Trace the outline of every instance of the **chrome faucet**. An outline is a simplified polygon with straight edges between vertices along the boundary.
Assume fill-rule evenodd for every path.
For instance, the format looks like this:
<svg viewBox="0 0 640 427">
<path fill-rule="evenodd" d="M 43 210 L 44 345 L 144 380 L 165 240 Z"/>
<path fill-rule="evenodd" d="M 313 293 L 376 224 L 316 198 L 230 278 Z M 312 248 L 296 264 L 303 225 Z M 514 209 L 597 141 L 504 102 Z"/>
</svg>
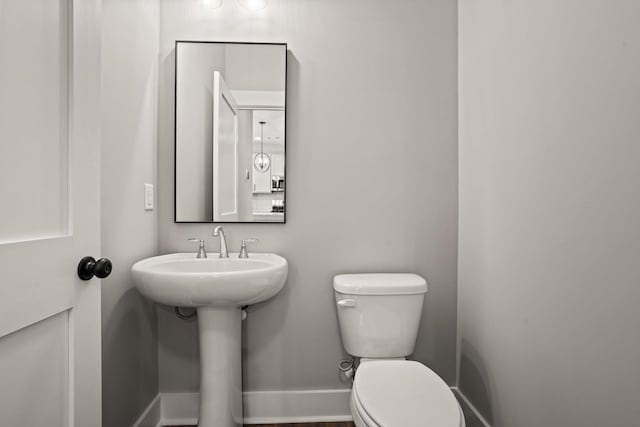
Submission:
<svg viewBox="0 0 640 427">
<path fill-rule="evenodd" d="M 226 240 L 224 232 L 222 226 L 216 226 L 213 231 L 212 236 L 221 238 L 220 239 L 220 246 L 219 257 L 222 258 L 229 258 Z"/>
<path fill-rule="evenodd" d="M 199 242 L 199 246 L 196 258 L 200 259 L 201 258 L 207 258 L 207 252 L 206 254 L 205 244 L 204 240 L 195 238 L 190 238 L 187 240 L 194 242 Z"/>
</svg>

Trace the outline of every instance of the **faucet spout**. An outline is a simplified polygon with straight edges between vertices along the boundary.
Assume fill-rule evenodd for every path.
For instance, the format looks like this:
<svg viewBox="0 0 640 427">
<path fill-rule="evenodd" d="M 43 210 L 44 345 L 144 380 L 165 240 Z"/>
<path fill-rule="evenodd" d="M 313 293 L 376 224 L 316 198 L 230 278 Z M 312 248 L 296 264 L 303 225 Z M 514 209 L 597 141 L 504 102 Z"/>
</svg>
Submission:
<svg viewBox="0 0 640 427">
<path fill-rule="evenodd" d="M 220 246 L 219 257 L 222 258 L 227 258 L 229 257 L 228 253 L 227 244 L 224 232 L 222 226 L 216 226 L 213 231 L 212 235 L 215 237 L 219 237 L 220 239 Z"/>
</svg>

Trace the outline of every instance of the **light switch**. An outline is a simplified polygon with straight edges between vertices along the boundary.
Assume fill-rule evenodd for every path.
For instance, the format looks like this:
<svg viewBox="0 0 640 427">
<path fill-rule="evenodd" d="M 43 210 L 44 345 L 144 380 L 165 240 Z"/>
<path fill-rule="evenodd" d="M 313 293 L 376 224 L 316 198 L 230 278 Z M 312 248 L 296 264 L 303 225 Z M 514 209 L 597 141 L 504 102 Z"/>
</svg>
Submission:
<svg viewBox="0 0 640 427">
<path fill-rule="evenodd" d="M 154 206 L 154 188 L 152 184 L 144 184 L 144 209 L 147 211 L 153 210 Z"/>
</svg>

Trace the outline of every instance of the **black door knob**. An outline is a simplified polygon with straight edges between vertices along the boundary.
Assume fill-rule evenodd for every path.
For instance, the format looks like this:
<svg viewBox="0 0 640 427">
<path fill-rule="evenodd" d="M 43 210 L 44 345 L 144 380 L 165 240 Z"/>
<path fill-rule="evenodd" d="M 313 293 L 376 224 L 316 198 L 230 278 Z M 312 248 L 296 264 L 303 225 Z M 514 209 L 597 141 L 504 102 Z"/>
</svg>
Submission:
<svg viewBox="0 0 640 427">
<path fill-rule="evenodd" d="M 90 280 L 94 275 L 99 278 L 105 278 L 110 275 L 112 268 L 112 264 L 110 260 L 106 258 L 100 258 L 97 262 L 92 256 L 88 256 L 81 259 L 77 269 L 78 275 L 82 280 Z"/>
</svg>

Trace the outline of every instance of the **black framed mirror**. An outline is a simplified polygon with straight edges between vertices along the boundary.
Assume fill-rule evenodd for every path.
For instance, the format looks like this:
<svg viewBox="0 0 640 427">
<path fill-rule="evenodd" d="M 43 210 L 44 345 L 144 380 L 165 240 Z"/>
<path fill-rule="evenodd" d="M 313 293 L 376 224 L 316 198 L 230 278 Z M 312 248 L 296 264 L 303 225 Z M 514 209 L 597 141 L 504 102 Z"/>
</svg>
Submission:
<svg viewBox="0 0 640 427">
<path fill-rule="evenodd" d="M 257 43 L 190 41 L 175 41 L 175 222 L 200 223 L 284 223 L 286 216 L 286 59 L 287 45 L 283 43 Z"/>
</svg>

